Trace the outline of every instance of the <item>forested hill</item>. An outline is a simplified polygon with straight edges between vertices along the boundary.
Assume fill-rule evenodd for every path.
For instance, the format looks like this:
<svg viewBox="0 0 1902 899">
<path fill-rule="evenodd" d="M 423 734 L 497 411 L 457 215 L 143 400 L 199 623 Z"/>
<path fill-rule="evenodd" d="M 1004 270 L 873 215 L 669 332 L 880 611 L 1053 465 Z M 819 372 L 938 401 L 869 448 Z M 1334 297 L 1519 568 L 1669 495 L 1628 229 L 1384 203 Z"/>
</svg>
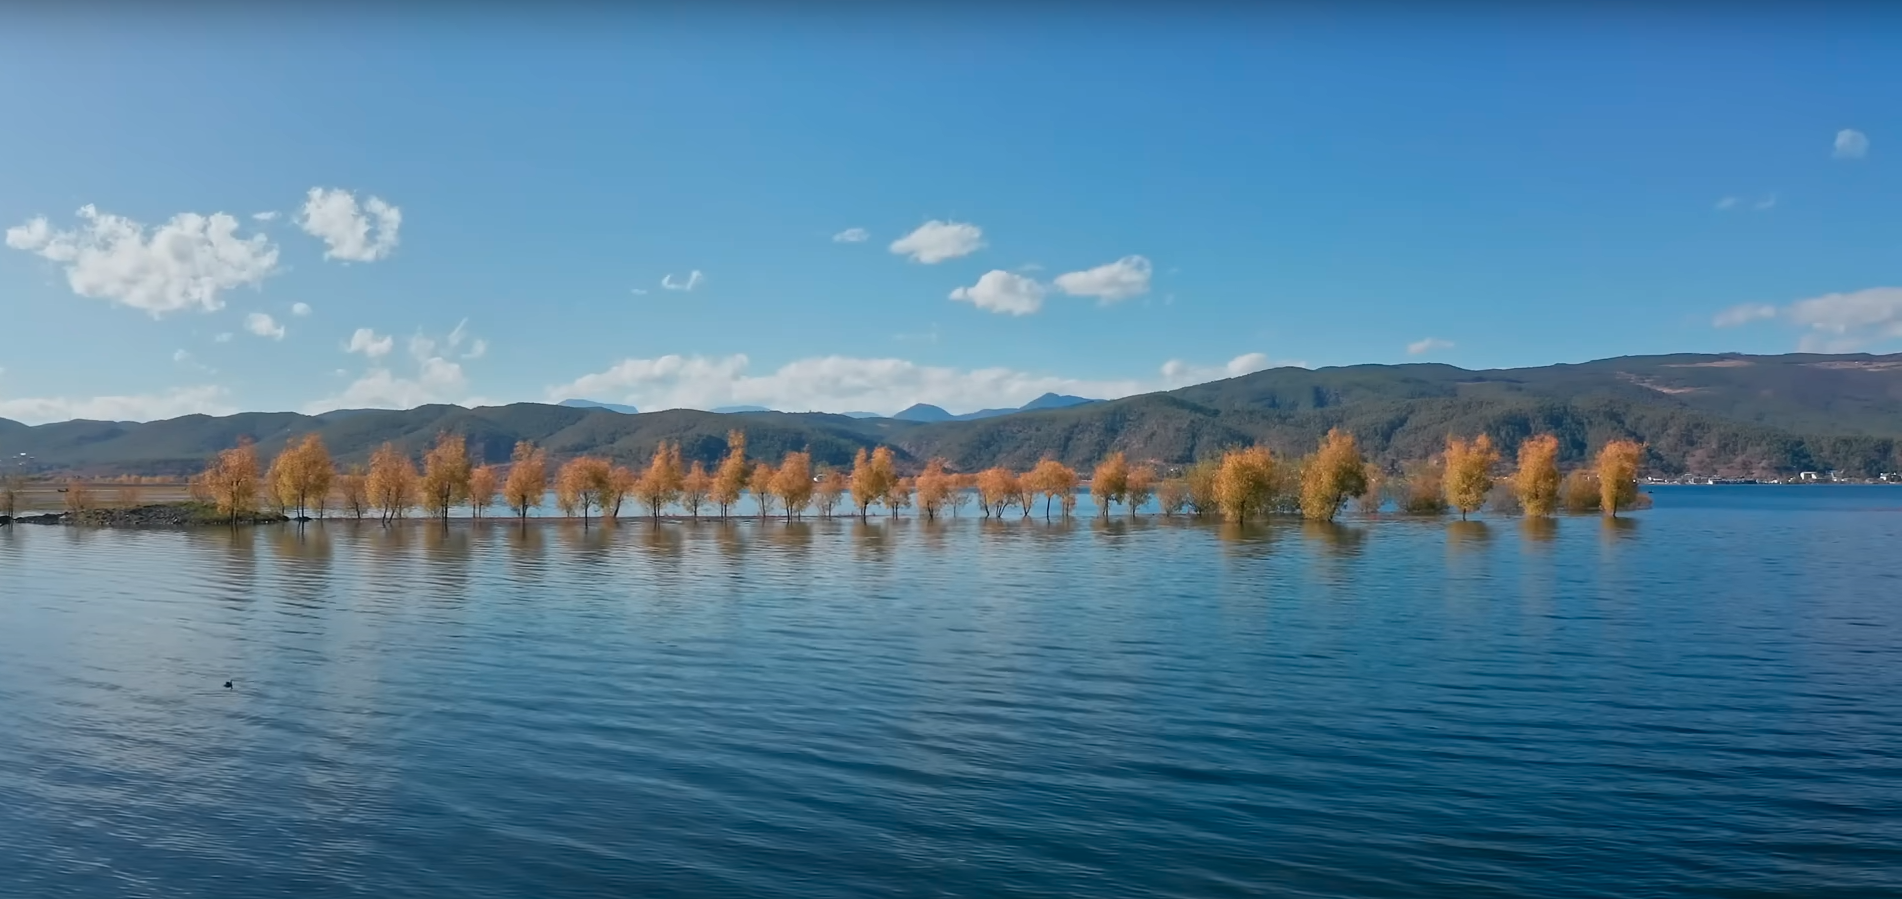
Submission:
<svg viewBox="0 0 1902 899">
<path fill-rule="evenodd" d="M 1630 437 L 1647 443 L 1651 472 L 1754 476 L 1833 468 L 1864 476 L 1902 468 L 1902 355 L 1778 355 L 1695 355 L 1624 357 L 1572 365 L 1477 371 L 1431 364 L 1271 370 L 1163 393 L 968 421 L 919 422 L 825 414 L 661 412 L 634 414 L 527 403 L 470 409 L 436 404 L 406 411 L 354 410 L 311 416 L 289 413 L 245 413 L 226 417 L 190 416 L 147 423 L 73 421 L 31 427 L 0 418 L 0 455 L 28 454 L 42 470 L 164 474 L 194 471 L 215 452 L 249 436 L 269 455 L 291 438 L 315 430 L 342 462 L 363 461 L 374 446 L 390 440 L 417 453 L 441 431 L 465 434 L 479 458 L 502 462 L 518 439 L 534 441 L 558 457 L 599 453 L 630 464 L 643 460 L 660 440 L 679 441 L 687 457 L 713 461 L 723 452 L 728 429 L 744 428 L 753 454 L 770 457 L 808 447 L 820 464 L 845 465 L 857 448 L 888 443 L 910 466 L 941 455 L 962 471 L 1000 464 L 1022 468 L 1047 455 L 1084 466 L 1115 450 L 1164 464 L 1193 461 L 1230 446 L 1260 442 L 1280 452 L 1306 452 L 1330 426 L 1356 433 L 1372 456 L 1389 463 L 1431 456 L 1450 434 L 1488 433 L 1510 452 L 1530 433 L 1554 432 L 1572 462 L 1609 438 Z"/>
</svg>

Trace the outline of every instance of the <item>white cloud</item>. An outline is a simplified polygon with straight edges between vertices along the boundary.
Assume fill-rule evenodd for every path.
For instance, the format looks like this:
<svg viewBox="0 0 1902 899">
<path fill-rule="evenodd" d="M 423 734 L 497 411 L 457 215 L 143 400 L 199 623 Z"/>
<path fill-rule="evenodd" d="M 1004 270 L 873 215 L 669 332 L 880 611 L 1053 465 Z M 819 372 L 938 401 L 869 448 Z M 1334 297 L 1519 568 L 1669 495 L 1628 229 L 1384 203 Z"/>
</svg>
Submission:
<svg viewBox="0 0 1902 899">
<path fill-rule="evenodd" d="M 660 283 L 664 289 L 678 291 L 692 291 L 702 282 L 703 278 L 702 272 L 698 270 L 692 270 L 687 278 L 681 281 L 675 281 L 670 273 L 665 275 Z"/>
<path fill-rule="evenodd" d="M 1715 204 L 1715 208 L 1720 211 L 1735 211 L 1743 209 L 1746 201 L 1740 196 L 1725 196 Z M 1776 195 L 1772 194 L 1750 203 L 1749 208 L 1758 211 L 1766 211 L 1775 207 L 1778 201 Z"/>
<path fill-rule="evenodd" d="M 191 359 L 191 354 L 187 351 L 181 348 L 176 350 L 173 356 L 173 360 L 180 363 L 185 362 Z"/>
<path fill-rule="evenodd" d="M 408 347 L 415 368 L 409 375 L 400 375 L 382 360 L 393 348 L 393 337 L 379 337 L 369 329 L 360 329 L 353 335 L 349 351 L 362 353 L 371 359 L 369 368 L 340 392 L 306 404 L 305 411 L 313 414 L 344 408 L 408 409 L 427 404 L 450 403 L 468 406 L 480 404 L 481 400 L 470 395 L 468 377 L 461 364 L 448 358 L 465 341 L 486 352 L 486 341 L 469 336 L 466 319 L 440 340 L 419 334 L 409 339 Z"/>
<path fill-rule="evenodd" d="M 1760 320 L 1774 318 L 1777 313 L 1776 307 L 1766 304 L 1742 304 L 1722 311 L 1715 316 L 1712 323 L 1714 327 L 1725 328 L 1738 326 Z"/>
<path fill-rule="evenodd" d="M 353 334 L 345 349 L 346 353 L 361 353 L 371 359 L 377 359 L 387 355 L 393 350 L 394 344 L 393 337 L 387 335 L 379 336 L 371 328 L 359 328 Z"/>
<path fill-rule="evenodd" d="M 869 233 L 865 228 L 853 227 L 835 234 L 832 238 L 833 242 L 850 243 L 861 243 L 869 239 Z"/>
<path fill-rule="evenodd" d="M 234 336 L 231 332 L 222 332 L 215 335 L 212 340 L 216 343 L 230 343 Z"/>
<path fill-rule="evenodd" d="M 1406 348 L 1408 355 L 1421 355 L 1442 350 L 1453 348 L 1454 344 L 1450 341 L 1432 337 L 1429 337 L 1409 343 Z"/>
<path fill-rule="evenodd" d="M 471 360 L 481 358 L 486 355 L 488 347 L 487 341 L 479 338 L 472 340 L 469 350 L 462 355 L 462 358 Z"/>
<path fill-rule="evenodd" d="M 574 397 L 629 403 L 645 410 L 676 408 L 708 409 L 728 405 L 756 405 L 788 411 L 838 411 L 866 409 L 890 413 L 922 401 L 956 411 L 1019 405 L 1048 391 L 1104 399 L 1162 390 L 1251 372 L 1271 365 L 1267 356 L 1253 352 L 1220 365 L 1198 366 L 1171 359 L 1152 377 L 1115 380 L 1075 379 L 1003 368 L 967 369 L 921 365 L 904 359 L 830 356 L 796 360 L 766 374 L 749 374 L 750 360 L 744 355 L 717 357 L 671 355 L 647 359 L 626 359 L 607 369 L 545 390 L 549 402 Z"/>
<path fill-rule="evenodd" d="M 272 316 L 264 313 L 252 312 L 245 317 L 244 328 L 255 335 L 281 341 L 287 332 L 285 327 L 274 320 Z"/>
<path fill-rule="evenodd" d="M 281 214 L 276 211 L 266 211 L 255 213 L 251 216 L 254 220 L 262 222 L 268 222 L 275 221 Z"/>
<path fill-rule="evenodd" d="M 640 288 L 631 288 L 630 290 L 633 295 L 647 295 L 650 291 Z"/>
<path fill-rule="evenodd" d="M 0 417 L 33 424 L 81 419 L 111 421 L 150 421 L 190 414 L 229 415 L 238 411 L 227 402 L 227 390 L 214 384 L 173 389 L 153 394 L 91 397 L 87 398 L 56 397 L 44 398 L 0 398 Z"/>
<path fill-rule="evenodd" d="M 1141 255 L 1132 255 L 1091 269 L 1059 275 L 1053 282 L 1057 288 L 1072 296 L 1092 296 L 1107 304 L 1141 295 L 1150 291 L 1152 264 Z"/>
<path fill-rule="evenodd" d="M 1274 362 L 1264 353 L 1249 353 L 1234 358 L 1221 366 L 1198 366 L 1178 360 L 1170 360 L 1161 367 L 1162 389 L 1170 389 L 1240 376 L 1277 366 L 1305 367 L 1305 363 L 1292 361 Z"/>
<path fill-rule="evenodd" d="M 1780 308 L 1765 304 L 1744 304 L 1722 311 L 1712 319 L 1715 327 L 1732 327 L 1767 319 L 1780 318 L 1807 331 L 1797 345 L 1802 352 L 1843 353 L 1860 351 L 1881 343 L 1902 339 L 1902 287 L 1877 287 L 1843 293 L 1834 293 L 1800 300 Z"/>
<path fill-rule="evenodd" d="M 301 302 L 297 302 L 292 305 L 291 312 L 293 316 L 302 317 L 307 317 L 312 313 L 312 309 L 308 304 Z"/>
<path fill-rule="evenodd" d="M 1842 129 L 1835 135 L 1833 154 L 1834 158 L 1851 159 L 1859 159 L 1865 157 L 1868 151 L 1870 142 L 1866 135 L 1856 129 Z"/>
<path fill-rule="evenodd" d="M 1805 352 L 1853 352 L 1881 342 L 1902 338 L 1902 288 L 1884 287 L 1827 295 L 1801 300 L 1786 307 L 1782 313 L 1794 323 L 1811 329 L 1798 346 Z"/>
<path fill-rule="evenodd" d="M 314 187 L 308 191 L 307 199 L 298 216 L 297 223 L 305 232 L 323 240 L 327 246 L 325 258 L 345 261 L 368 262 L 386 258 L 397 245 L 402 216 L 400 208 L 372 195 L 360 207 L 355 195 L 349 190 Z"/>
<path fill-rule="evenodd" d="M 71 231 L 55 230 L 43 216 L 6 230 L 6 245 L 64 265 L 70 288 L 78 295 L 111 301 L 158 315 L 194 308 L 212 312 L 225 306 L 220 293 L 241 285 L 257 285 L 277 271 L 278 250 L 265 236 L 237 237 L 238 220 L 227 214 L 180 213 L 152 231 L 148 240 L 144 226 L 126 217 L 103 213 L 90 204 L 79 209 L 80 227 Z"/>
<path fill-rule="evenodd" d="M 982 236 L 982 229 L 974 224 L 931 220 L 889 245 L 891 253 L 907 256 L 914 262 L 932 264 L 968 255 L 985 246 Z"/>
<path fill-rule="evenodd" d="M 1018 316 L 1034 313 L 1040 309 L 1045 288 L 1035 280 L 1001 270 L 994 270 L 984 274 L 972 287 L 959 287 L 950 293 L 949 298 L 956 301 L 969 302 L 979 308 L 1002 314 Z"/>
</svg>

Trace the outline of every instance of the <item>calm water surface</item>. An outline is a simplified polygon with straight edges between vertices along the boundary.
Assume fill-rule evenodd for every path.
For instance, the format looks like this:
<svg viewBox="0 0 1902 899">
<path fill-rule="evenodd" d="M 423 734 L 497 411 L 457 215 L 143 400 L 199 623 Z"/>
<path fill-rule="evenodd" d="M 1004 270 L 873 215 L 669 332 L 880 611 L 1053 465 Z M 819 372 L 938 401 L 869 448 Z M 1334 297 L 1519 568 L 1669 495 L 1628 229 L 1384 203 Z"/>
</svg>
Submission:
<svg viewBox="0 0 1902 899">
<path fill-rule="evenodd" d="M 1902 896 L 1902 488 L 1681 488 L 1655 491 L 1658 507 L 1621 524 L 1385 520 L 1239 531 L 1175 521 L 870 523 L 557 525 L 353 526 L 134 533 L 23 526 L 0 532 L 0 895 L 11 897 L 663 897 L 1004 896 L 1731 897 Z"/>
</svg>

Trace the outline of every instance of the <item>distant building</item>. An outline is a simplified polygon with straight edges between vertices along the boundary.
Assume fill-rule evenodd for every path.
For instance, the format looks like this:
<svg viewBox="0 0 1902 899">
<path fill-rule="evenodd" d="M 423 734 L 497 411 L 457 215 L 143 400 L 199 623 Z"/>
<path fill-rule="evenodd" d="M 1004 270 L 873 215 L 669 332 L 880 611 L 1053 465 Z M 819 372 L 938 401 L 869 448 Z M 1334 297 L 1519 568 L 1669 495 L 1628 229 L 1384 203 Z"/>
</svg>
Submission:
<svg viewBox="0 0 1902 899">
<path fill-rule="evenodd" d="M 1802 482 L 1816 482 L 1822 480 L 1821 476 L 1818 472 L 1810 471 L 1804 471 L 1799 474 L 1798 480 Z"/>
</svg>

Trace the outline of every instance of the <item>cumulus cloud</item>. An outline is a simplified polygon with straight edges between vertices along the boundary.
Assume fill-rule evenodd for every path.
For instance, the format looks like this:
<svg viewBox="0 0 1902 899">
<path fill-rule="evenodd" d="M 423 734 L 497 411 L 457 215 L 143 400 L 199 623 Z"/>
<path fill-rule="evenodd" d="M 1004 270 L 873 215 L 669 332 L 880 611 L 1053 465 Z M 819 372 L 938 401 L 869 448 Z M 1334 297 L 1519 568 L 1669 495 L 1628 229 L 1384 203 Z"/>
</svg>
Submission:
<svg viewBox="0 0 1902 899">
<path fill-rule="evenodd" d="M 956 411 L 1019 405 L 1047 392 L 1108 399 L 1245 374 L 1272 365 L 1265 354 L 1251 353 L 1217 365 L 1196 365 L 1173 359 L 1162 365 L 1152 377 L 1115 380 L 1076 379 L 1004 368 L 965 369 L 923 365 L 902 359 L 829 356 L 796 360 L 767 373 L 753 374 L 747 355 L 717 357 L 672 355 L 647 359 L 628 358 L 606 369 L 545 390 L 549 402 L 577 396 L 632 404 L 647 410 L 674 408 L 708 409 L 730 405 L 756 405 L 788 411 L 868 409 L 890 413 L 922 401 Z"/>
<path fill-rule="evenodd" d="M 8 418 L 28 424 L 38 424 L 79 419 L 110 421 L 150 421 L 190 414 L 229 415 L 238 411 L 227 401 L 228 393 L 224 388 L 213 385 L 200 385 L 147 394 L 90 397 L 0 398 L 0 418 Z"/>
<path fill-rule="evenodd" d="M 305 411 L 312 414 L 348 408 L 408 409 L 435 403 L 477 405 L 482 401 L 470 394 L 467 374 L 461 364 L 452 358 L 465 342 L 471 345 L 471 355 L 464 355 L 465 359 L 481 355 L 473 349 L 478 346 L 486 353 L 486 342 L 469 335 L 466 318 L 447 335 L 437 338 L 419 334 L 409 340 L 409 372 L 399 374 L 385 359 L 393 348 L 393 337 L 379 336 L 369 329 L 359 329 L 353 336 L 348 351 L 363 353 L 370 361 L 369 368 L 341 391 L 306 404 Z"/>
<path fill-rule="evenodd" d="M 1879 343 L 1902 338 L 1902 288 L 1880 287 L 1845 293 L 1834 293 L 1798 301 L 1785 308 L 1782 313 L 1796 324 L 1811 330 L 1799 343 L 1799 348 L 1808 352 L 1854 352 Z"/>
<path fill-rule="evenodd" d="M 1902 287 L 1876 287 L 1856 291 L 1828 294 L 1800 300 L 1780 308 L 1765 304 L 1743 304 L 1720 312 L 1712 321 L 1715 327 L 1732 327 L 1760 320 L 1780 319 L 1805 330 L 1797 346 L 1803 352 L 1839 353 L 1860 351 L 1882 343 L 1902 339 Z"/>
<path fill-rule="evenodd" d="M 993 270 L 983 275 L 973 286 L 955 288 L 948 297 L 955 301 L 969 302 L 979 308 L 1002 314 L 1018 316 L 1034 313 L 1040 309 L 1045 288 L 1035 280 L 1002 270 Z"/>
<path fill-rule="evenodd" d="M 380 336 L 371 328 L 357 328 L 345 348 L 346 353 L 360 353 L 371 359 L 377 359 L 389 354 L 394 348 L 393 336 L 385 335 Z"/>
<path fill-rule="evenodd" d="M 850 243 L 859 243 L 867 241 L 870 235 L 866 229 L 853 226 L 832 236 L 833 242 Z"/>
<path fill-rule="evenodd" d="M 906 256 L 916 263 L 932 264 L 968 255 L 985 246 L 982 236 L 982 229 L 973 224 L 935 220 L 931 220 L 890 244 L 889 249 L 894 254 Z"/>
<path fill-rule="evenodd" d="M 1409 343 L 1406 348 L 1408 355 L 1421 355 L 1441 350 L 1453 348 L 1454 344 L 1450 341 L 1432 337 L 1429 337 Z"/>
<path fill-rule="evenodd" d="M 1865 134 L 1855 129 L 1841 129 L 1835 136 L 1833 152 L 1833 157 L 1841 159 L 1859 159 L 1865 157 L 1869 149 L 1869 140 Z"/>
<path fill-rule="evenodd" d="M 691 291 L 701 284 L 703 277 L 702 271 L 695 269 L 685 279 L 676 281 L 671 273 L 664 275 L 659 285 L 665 289 L 676 291 Z"/>
<path fill-rule="evenodd" d="M 297 302 L 292 305 L 291 312 L 293 316 L 302 317 L 308 316 L 312 313 L 312 309 L 307 303 Z"/>
<path fill-rule="evenodd" d="M 1071 296 L 1091 296 L 1106 304 L 1138 296 L 1150 290 L 1152 266 L 1149 260 L 1139 255 L 1132 255 L 1094 268 L 1060 275 L 1053 282 L 1058 289 Z"/>
<path fill-rule="evenodd" d="M 1713 326 L 1720 328 L 1734 327 L 1756 321 L 1774 318 L 1777 313 L 1776 307 L 1766 304 L 1741 304 L 1722 311 L 1713 317 Z"/>
<path fill-rule="evenodd" d="M 255 335 L 275 340 L 282 340 L 287 334 L 286 328 L 269 315 L 264 313 L 253 312 L 246 316 L 244 324 L 245 329 Z"/>
<path fill-rule="evenodd" d="M 297 218 L 297 224 L 307 233 L 323 240 L 327 246 L 325 258 L 349 262 L 369 262 L 386 258 L 397 246 L 402 214 L 400 208 L 372 195 L 360 206 L 354 193 L 345 189 L 312 187 L 308 192 L 306 201 Z"/>
<path fill-rule="evenodd" d="M 99 211 L 91 204 L 78 209 L 79 227 L 72 230 L 55 229 L 44 216 L 6 230 L 6 245 L 64 265 L 70 288 L 78 295 L 106 300 L 148 312 L 155 317 L 192 308 L 213 312 L 225 306 L 220 293 L 244 285 L 255 286 L 277 271 L 278 250 L 265 235 L 246 237 L 237 236 L 238 221 L 228 214 L 179 213 L 147 235 L 145 226 L 128 218 Z"/>
</svg>

